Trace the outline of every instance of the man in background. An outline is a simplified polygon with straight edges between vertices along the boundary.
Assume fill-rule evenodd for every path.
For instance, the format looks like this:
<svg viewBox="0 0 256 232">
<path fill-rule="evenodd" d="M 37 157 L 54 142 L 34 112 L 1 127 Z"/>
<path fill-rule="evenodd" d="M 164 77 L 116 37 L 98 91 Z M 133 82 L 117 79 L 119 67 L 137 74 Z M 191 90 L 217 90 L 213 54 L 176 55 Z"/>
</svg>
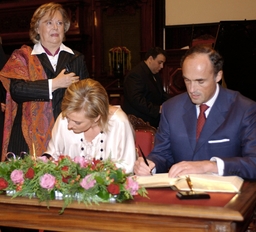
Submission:
<svg viewBox="0 0 256 232">
<path fill-rule="evenodd" d="M 149 49 L 145 56 L 144 61 L 142 61 L 128 73 L 124 80 L 124 99 L 122 107 L 126 114 L 131 114 L 142 119 L 146 122 L 149 122 L 153 126 L 157 128 L 159 124 L 162 103 L 167 100 L 169 96 L 163 89 L 162 81 L 159 72 L 163 67 L 166 60 L 166 54 L 164 50 L 158 47 Z"/>
</svg>

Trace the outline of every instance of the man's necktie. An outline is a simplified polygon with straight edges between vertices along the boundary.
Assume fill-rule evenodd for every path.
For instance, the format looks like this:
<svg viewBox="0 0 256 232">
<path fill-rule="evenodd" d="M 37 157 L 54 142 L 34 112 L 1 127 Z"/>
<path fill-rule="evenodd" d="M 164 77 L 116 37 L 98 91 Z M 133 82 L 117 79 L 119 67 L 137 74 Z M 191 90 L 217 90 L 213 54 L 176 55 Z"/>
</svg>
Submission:
<svg viewBox="0 0 256 232">
<path fill-rule="evenodd" d="M 201 104 L 200 107 L 200 113 L 197 120 L 197 124 L 196 139 L 198 140 L 199 137 L 205 122 L 206 121 L 205 112 L 205 111 L 210 107 L 205 104 Z"/>
</svg>

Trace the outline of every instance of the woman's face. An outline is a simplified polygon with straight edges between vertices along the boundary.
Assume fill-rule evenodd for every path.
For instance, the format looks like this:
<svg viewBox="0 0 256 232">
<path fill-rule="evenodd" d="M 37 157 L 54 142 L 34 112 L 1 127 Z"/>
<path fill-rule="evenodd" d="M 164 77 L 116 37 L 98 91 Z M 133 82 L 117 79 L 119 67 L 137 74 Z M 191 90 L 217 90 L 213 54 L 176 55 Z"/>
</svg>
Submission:
<svg viewBox="0 0 256 232">
<path fill-rule="evenodd" d="M 50 13 L 47 14 L 39 21 L 39 25 L 37 29 L 37 32 L 40 36 L 40 41 L 44 47 L 45 47 L 49 49 L 53 47 L 59 47 L 62 42 L 63 42 L 64 36 L 64 25 L 63 18 L 60 12 L 56 11 L 52 16 L 51 18 Z"/>
<path fill-rule="evenodd" d="M 84 112 L 82 111 L 78 112 L 73 112 L 69 114 L 66 115 L 66 116 L 68 123 L 68 128 L 69 130 L 73 130 L 74 133 L 80 133 L 88 131 L 93 126 L 95 126 L 95 119 L 90 119 L 86 118 Z"/>
</svg>

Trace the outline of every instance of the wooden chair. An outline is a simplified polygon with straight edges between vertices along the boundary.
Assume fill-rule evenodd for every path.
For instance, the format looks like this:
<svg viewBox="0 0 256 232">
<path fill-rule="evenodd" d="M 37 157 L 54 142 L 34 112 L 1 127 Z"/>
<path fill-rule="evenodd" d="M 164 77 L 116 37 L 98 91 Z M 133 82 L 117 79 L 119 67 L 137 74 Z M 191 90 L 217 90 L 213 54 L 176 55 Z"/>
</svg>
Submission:
<svg viewBox="0 0 256 232">
<path fill-rule="evenodd" d="M 135 147 L 136 145 L 138 155 L 141 156 L 141 154 L 138 148 L 140 147 L 142 150 L 145 156 L 146 156 L 150 153 L 154 146 L 154 139 L 156 131 L 156 128 L 152 126 L 147 122 L 145 122 L 140 118 L 135 117 L 137 116 L 132 115 L 128 115 L 129 120 L 131 123 L 134 129 L 135 133 Z"/>
</svg>

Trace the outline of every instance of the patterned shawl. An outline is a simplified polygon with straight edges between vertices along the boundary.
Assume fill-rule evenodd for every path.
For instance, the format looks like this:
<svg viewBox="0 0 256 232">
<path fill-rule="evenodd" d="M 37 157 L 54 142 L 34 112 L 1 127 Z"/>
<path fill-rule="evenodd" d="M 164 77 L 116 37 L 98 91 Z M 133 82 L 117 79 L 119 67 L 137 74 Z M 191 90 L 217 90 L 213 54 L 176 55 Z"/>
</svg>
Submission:
<svg viewBox="0 0 256 232">
<path fill-rule="evenodd" d="M 10 78 L 33 81 L 47 78 L 46 74 L 39 60 L 36 55 L 31 55 L 32 50 L 30 46 L 23 45 L 19 50 L 15 50 L 3 68 L 0 73 L 0 79 L 7 92 L 6 97 L 6 105 L 4 129 L 3 141 L 2 160 L 4 160 L 7 151 L 11 133 L 11 129 L 17 112 L 17 103 L 12 100 L 10 93 Z M 41 156 L 46 149 L 51 136 L 51 131 L 53 127 L 54 121 L 51 102 L 43 102 L 31 101 L 29 102 L 24 102 L 22 108 L 22 131 L 29 148 L 30 154 L 33 154 L 33 145 L 34 143 L 35 153 L 37 156 Z"/>
</svg>

